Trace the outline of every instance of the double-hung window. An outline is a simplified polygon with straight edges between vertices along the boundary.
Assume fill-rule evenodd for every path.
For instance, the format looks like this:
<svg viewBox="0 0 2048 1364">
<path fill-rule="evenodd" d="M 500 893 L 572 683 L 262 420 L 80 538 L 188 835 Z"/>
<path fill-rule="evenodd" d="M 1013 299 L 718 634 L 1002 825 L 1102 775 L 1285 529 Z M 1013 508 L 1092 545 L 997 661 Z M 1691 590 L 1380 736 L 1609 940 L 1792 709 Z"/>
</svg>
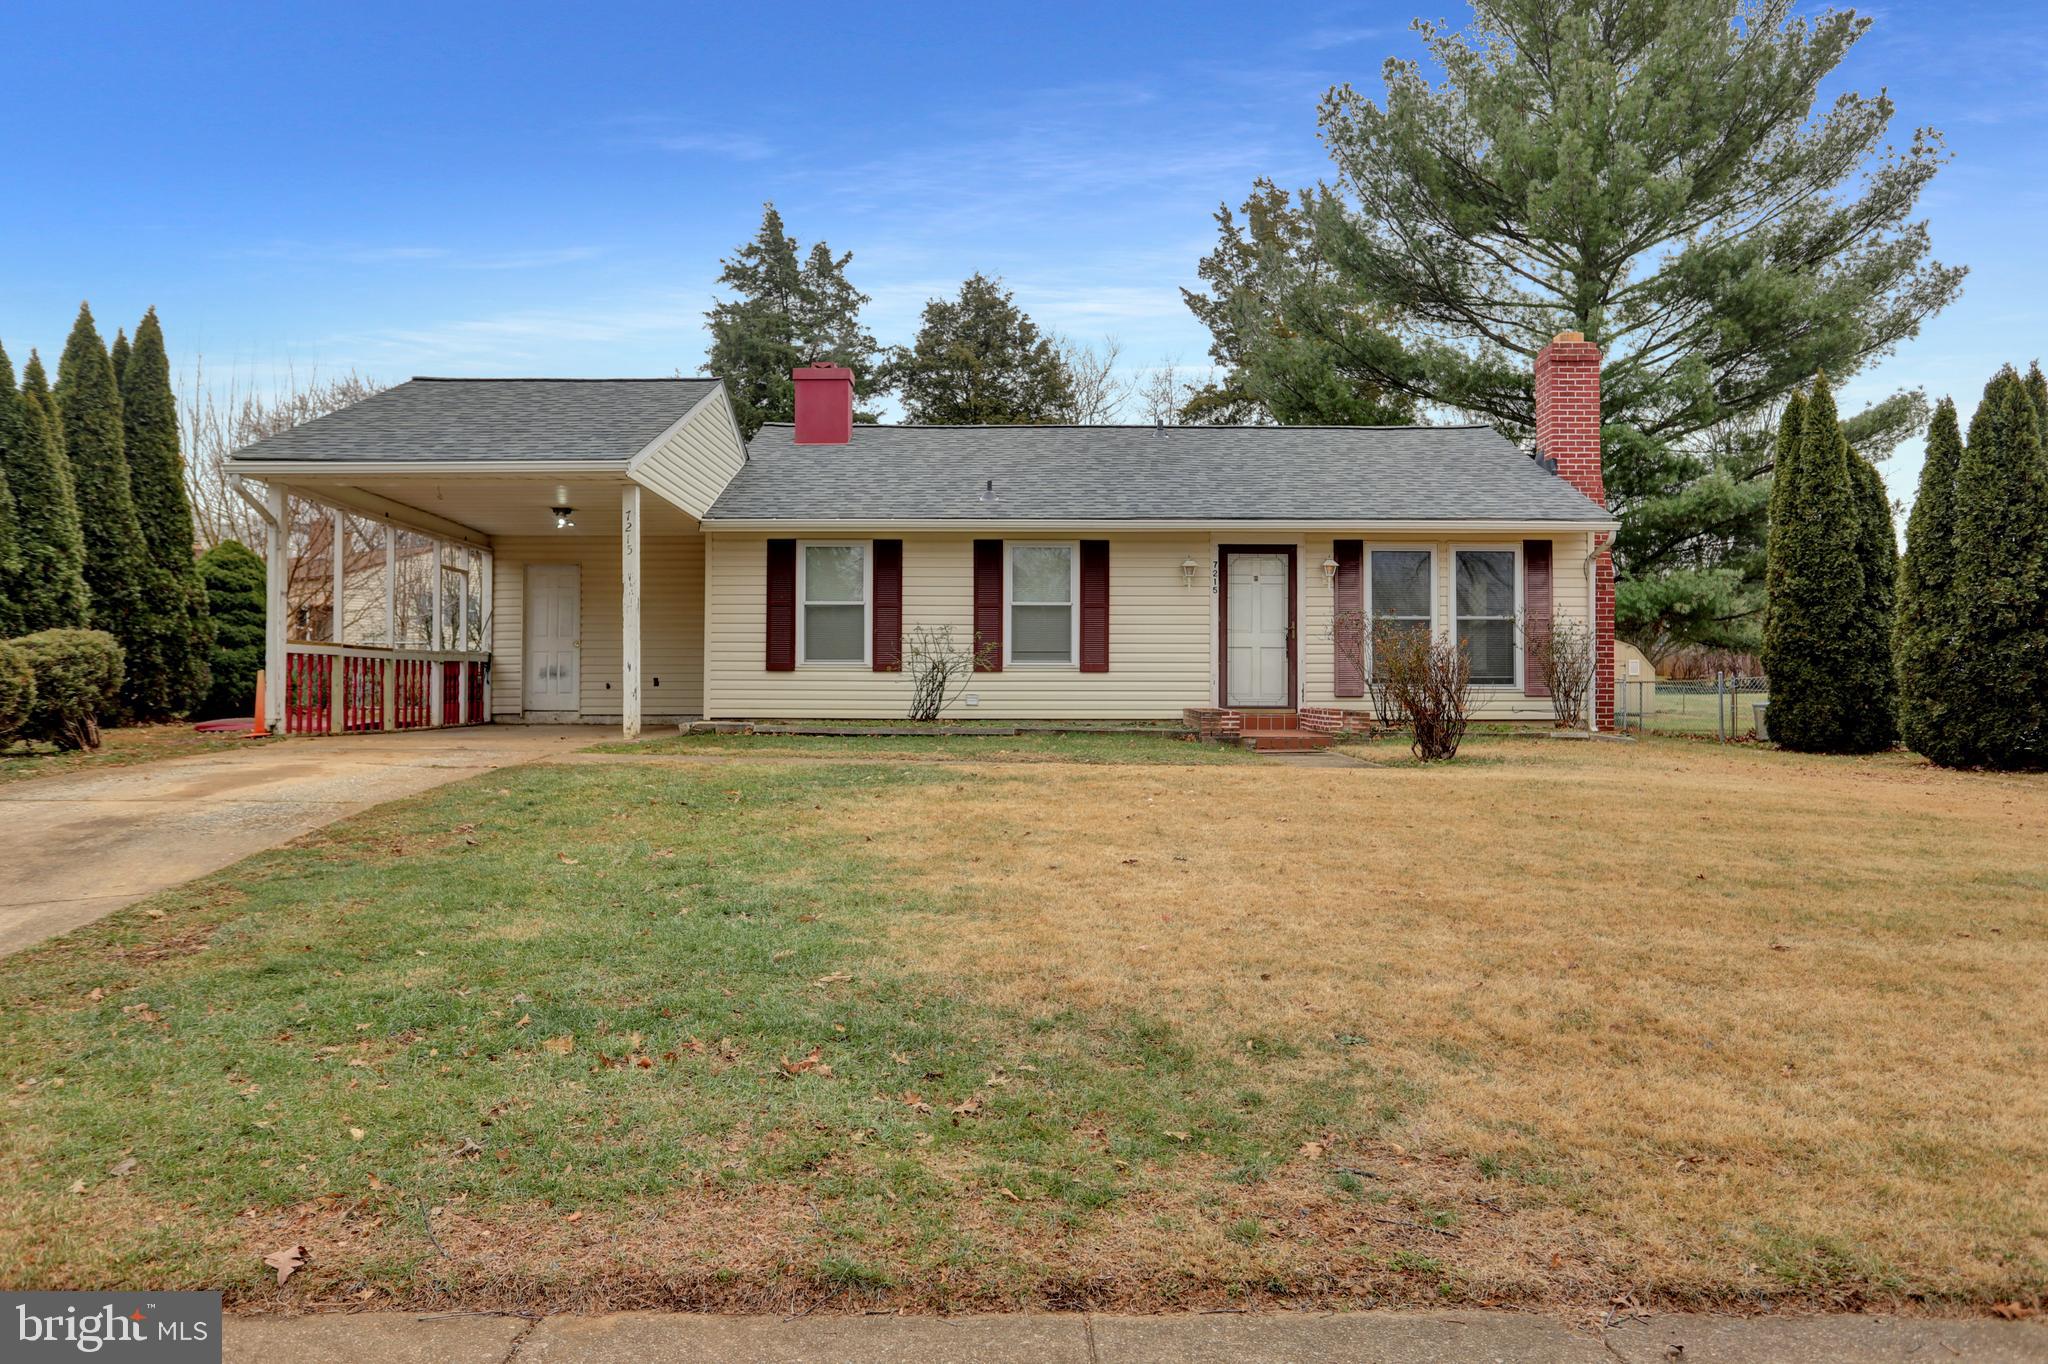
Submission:
<svg viewBox="0 0 2048 1364">
<path fill-rule="evenodd" d="M 1370 553 L 1370 612 L 1378 627 L 1374 636 L 1375 642 L 1386 639 L 1388 634 L 1429 636 L 1433 625 L 1433 549 L 1374 549 Z"/>
<path fill-rule="evenodd" d="M 1518 554 L 1514 549 L 1461 549 L 1456 551 L 1456 637 L 1468 655 L 1473 685 L 1510 687 L 1516 684 L 1518 668 L 1516 617 Z"/>
<path fill-rule="evenodd" d="M 869 663 L 871 587 L 871 558 L 867 542 L 802 542 L 798 553 L 798 656 L 803 663 L 861 665 Z"/>
<path fill-rule="evenodd" d="M 1077 547 L 1071 543 L 1022 542 L 1009 544 L 1008 627 L 1005 637 L 1009 663 L 1074 665 L 1078 653 L 1077 570 Z"/>
</svg>

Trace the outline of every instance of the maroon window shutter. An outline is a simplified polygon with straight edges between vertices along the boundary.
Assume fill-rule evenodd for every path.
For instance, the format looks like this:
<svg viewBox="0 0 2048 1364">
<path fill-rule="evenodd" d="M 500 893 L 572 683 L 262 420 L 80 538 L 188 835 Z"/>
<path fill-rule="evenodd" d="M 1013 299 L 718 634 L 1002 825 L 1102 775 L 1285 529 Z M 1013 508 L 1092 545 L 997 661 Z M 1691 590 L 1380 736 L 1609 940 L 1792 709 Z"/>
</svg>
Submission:
<svg viewBox="0 0 2048 1364">
<path fill-rule="evenodd" d="M 1002 671 L 1004 586 L 1003 579 L 1003 542 L 998 539 L 978 539 L 973 542 L 973 622 L 974 646 L 978 663 L 975 671 L 996 672 Z"/>
<path fill-rule="evenodd" d="M 1079 627 L 1080 647 L 1079 670 L 1084 673 L 1105 673 L 1109 671 L 1110 563 L 1110 546 L 1107 540 L 1082 540 L 1079 546 Z"/>
<path fill-rule="evenodd" d="M 902 659 L 902 572 L 903 542 L 899 539 L 873 541 L 872 670 L 878 672 L 900 672 Z"/>
<path fill-rule="evenodd" d="M 1347 539 L 1334 541 L 1332 557 L 1336 563 L 1333 608 L 1338 618 L 1336 624 L 1337 645 L 1334 663 L 1334 695 L 1340 698 L 1360 698 L 1366 693 L 1360 646 L 1365 637 L 1364 600 L 1364 548 L 1362 539 Z"/>
<path fill-rule="evenodd" d="M 1550 638 L 1553 612 L 1553 542 L 1549 540 L 1525 540 L 1523 546 L 1525 660 L 1525 696 L 1546 697 L 1552 695 L 1541 663 Z"/>
<path fill-rule="evenodd" d="M 796 663 L 796 541 L 792 539 L 771 539 L 766 542 L 767 563 L 766 580 L 766 671 L 793 671 Z"/>
</svg>

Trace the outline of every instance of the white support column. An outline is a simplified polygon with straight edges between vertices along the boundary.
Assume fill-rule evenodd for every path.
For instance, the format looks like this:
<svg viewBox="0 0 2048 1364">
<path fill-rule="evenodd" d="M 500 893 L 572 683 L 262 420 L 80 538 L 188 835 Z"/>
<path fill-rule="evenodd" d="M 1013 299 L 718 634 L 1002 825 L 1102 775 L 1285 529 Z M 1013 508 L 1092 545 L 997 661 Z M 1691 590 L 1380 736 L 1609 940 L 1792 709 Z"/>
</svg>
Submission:
<svg viewBox="0 0 2048 1364">
<path fill-rule="evenodd" d="M 343 514 L 338 507 L 329 510 L 332 544 L 332 573 L 331 598 L 332 602 L 331 641 L 338 645 L 345 643 L 344 614 L 344 590 L 346 575 Z"/>
<path fill-rule="evenodd" d="M 432 599 L 433 623 L 431 635 L 432 650 L 437 654 L 447 647 L 444 620 L 444 562 L 446 551 L 446 545 L 436 539 L 433 551 L 432 582 L 433 586 Z M 442 662 L 437 656 L 427 669 L 429 725 L 440 728 L 445 722 L 441 681 Z"/>
<path fill-rule="evenodd" d="M 386 646 L 395 649 L 398 643 L 396 601 L 396 528 L 388 522 L 382 524 L 382 531 L 385 556 L 384 603 L 386 629 L 384 633 Z"/>
<path fill-rule="evenodd" d="M 642 728 L 641 686 L 641 490 L 638 484 L 627 483 L 622 494 L 622 555 L 623 733 L 627 740 L 637 740 Z"/>
<path fill-rule="evenodd" d="M 485 658 L 485 681 L 481 703 L 482 723 L 491 723 L 493 719 L 491 710 L 490 657 L 494 643 L 493 593 L 494 559 L 492 552 L 487 549 L 480 554 L 482 631 L 479 647 Z"/>
<path fill-rule="evenodd" d="M 267 546 L 266 605 L 266 679 L 265 724 L 274 733 L 282 733 L 285 719 L 285 676 L 287 639 L 286 594 L 290 529 L 287 517 L 287 496 L 282 487 L 272 484 L 267 487 L 265 501 L 270 522 Z"/>
</svg>

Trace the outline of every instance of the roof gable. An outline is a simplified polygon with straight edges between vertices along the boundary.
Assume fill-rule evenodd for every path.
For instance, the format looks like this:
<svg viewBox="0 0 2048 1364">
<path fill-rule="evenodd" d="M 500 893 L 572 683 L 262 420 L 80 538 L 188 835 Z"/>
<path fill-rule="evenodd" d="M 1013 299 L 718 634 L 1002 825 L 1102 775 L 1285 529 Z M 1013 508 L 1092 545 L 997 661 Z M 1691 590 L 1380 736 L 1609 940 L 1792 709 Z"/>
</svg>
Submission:
<svg viewBox="0 0 2048 1364">
<path fill-rule="evenodd" d="M 721 385 L 716 379 L 471 379 L 415 378 L 336 412 L 236 451 L 237 462 L 332 464 L 437 463 L 516 464 L 625 463 L 665 433 Z"/>
</svg>

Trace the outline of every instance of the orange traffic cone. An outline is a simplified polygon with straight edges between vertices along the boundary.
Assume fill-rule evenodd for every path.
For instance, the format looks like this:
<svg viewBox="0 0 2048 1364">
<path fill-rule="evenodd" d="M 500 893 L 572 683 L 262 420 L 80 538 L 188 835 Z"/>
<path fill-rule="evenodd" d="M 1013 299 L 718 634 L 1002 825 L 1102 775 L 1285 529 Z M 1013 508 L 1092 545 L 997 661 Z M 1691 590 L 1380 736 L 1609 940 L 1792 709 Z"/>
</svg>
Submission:
<svg viewBox="0 0 2048 1364">
<path fill-rule="evenodd" d="M 259 671 L 255 680 L 254 713 L 252 726 L 249 732 L 249 738 L 268 737 L 266 725 L 267 703 L 267 670 Z"/>
</svg>

